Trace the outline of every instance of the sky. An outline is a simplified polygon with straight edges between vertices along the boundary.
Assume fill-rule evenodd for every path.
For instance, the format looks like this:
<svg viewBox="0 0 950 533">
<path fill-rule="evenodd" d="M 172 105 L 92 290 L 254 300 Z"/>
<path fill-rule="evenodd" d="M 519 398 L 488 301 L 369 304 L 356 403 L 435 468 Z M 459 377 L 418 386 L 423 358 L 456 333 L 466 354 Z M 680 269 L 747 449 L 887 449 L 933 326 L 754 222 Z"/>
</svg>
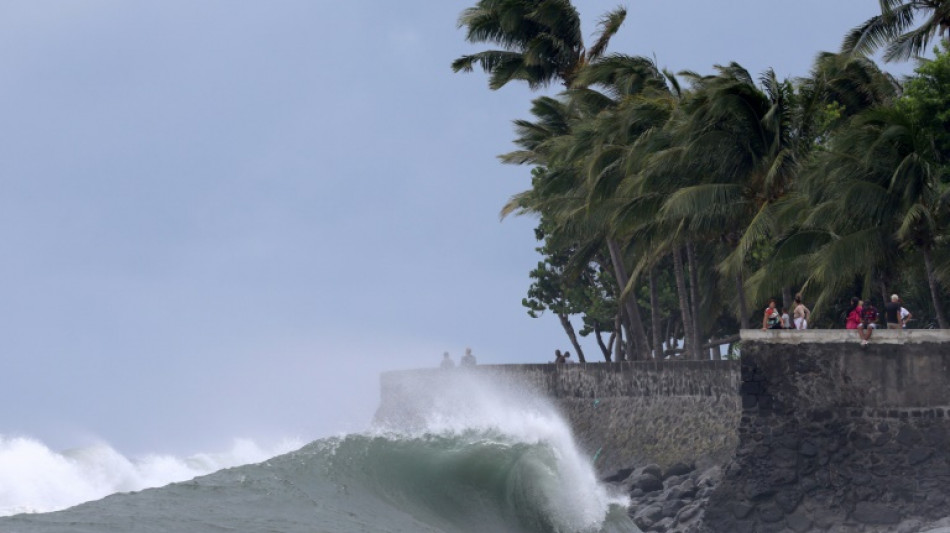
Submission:
<svg viewBox="0 0 950 533">
<path fill-rule="evenodd" d="M 0 8 L 0 435 L 31 436 L 60 449 L 104 440 L 126 453 L 187 453 L 224 446 L 238 436 L 258 439 L 311 438 L 366 428 L 376 406 L 380 371 L 437 365 L 444 350 L 458 358 L 468 345 L 481 363 L 548 362 L 554 349 L 570 347 L 556 317 L 530 318 L 520 304 L 537 260 L 531 219 L 497 216 L 506 199 L 530 186 L 529 168 L 500 165 L 495 157 L 512 149 L 512 119 L 526 118 L 533 94 L 521 85 L 490 91 L 483 73 L 452 74 L 451 60 L 483 48 L 465 43 L 456 18 L 472 2 L 332 2 L 321 0 L 166 0 L 160 3 L 119 0 L 10 0 Z M 737 61 L 756 74 L 772 66 L 780 77 L 806 75 L 817 52 L 837 49 L 845 32 L 875 13 L 878 1 L 683 0 L 677 3 L 629 0 L 627 21 L 609 51 L 654 56 L 662 67 L 708 73 L 714 65 Z M 578 2 L 588 37 L 598 16 L 617 5 L 614 0 Z M 908 73 L 906 64 L 888 70 Z"/>
</svg>

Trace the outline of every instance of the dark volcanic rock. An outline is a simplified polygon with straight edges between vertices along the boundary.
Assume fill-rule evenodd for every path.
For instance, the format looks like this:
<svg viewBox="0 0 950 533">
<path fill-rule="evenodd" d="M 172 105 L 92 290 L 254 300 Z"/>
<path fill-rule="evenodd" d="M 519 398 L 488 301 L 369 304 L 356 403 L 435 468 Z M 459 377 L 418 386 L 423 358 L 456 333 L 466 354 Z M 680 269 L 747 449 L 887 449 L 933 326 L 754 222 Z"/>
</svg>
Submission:
<svg viewBox="0 0 950 533">
<path fill-rule="evenodd" d="M 672 476 L 680 476 L 688 474 L 696 469 L 694 464 L 679 463 L 675 463 L 666 469 L 663 475 L 664 479 L 668 478 Z"/>
<path fill-rule="evenodd" d="M 662 481 L 653 475 L 644 473 L 631 479 L 631 489 L 639 489 L 646 493 L 662 490 L 664 488 Z"/>
<path fill-rule="evenodd" d="M 855 507 L 854 511 L 851 516 L 855 520 L 867 524 L 898 524 L 901 520 L 900 513 L 895 509 L 880 504 L 868 502 L 859 502 Z"/>
</svg>

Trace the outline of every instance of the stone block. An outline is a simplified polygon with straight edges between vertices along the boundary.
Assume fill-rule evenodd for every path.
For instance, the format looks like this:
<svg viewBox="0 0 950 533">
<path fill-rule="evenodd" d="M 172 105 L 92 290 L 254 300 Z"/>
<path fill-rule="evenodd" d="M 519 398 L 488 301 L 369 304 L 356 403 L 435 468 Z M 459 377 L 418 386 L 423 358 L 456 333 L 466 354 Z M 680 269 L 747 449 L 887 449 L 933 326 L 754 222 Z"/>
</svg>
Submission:
<svg viewBox="0 0 950 533">
<path fill-rule="evenodd" d="M 769 524 L 774 524 L 784 519 L 785 514 L 776 504 L 765 504 L 757 507 L 757 517 L 762 521 Z"/>
<path fill-rule="evenodd" d="M 790 515 L 786 518 L 786 523 L 791 530 L 797 533 L 805 533 L 812 530 L 813 521 L 808 515 L 802 512 L 797 512 Z"/>
<path fill-rule="evenodd" d="M 916 447 L 908 451 L 907 458 L 908 464 L 913 465 L 917 465 L 929 459 L 934 454 L 934 450 L 930 448 Z"/>
<path fill-rule="evenodd" d="M 738 502 L 732 502 L 730 505 L 730 509 L 734 517 L 740 520 L 747 518 L 754 508 L 753 504 L 749 502 L 740 501 Z"/>
<path fill-rule="evenodd" d="M 896 524 L 901 521 L 901 516 L 898 510 L 878 503 L 866 502 L 860 502 L 855 505 L 854 510 L 851 515 L 851 518 L 861 523 L 879 525 Z"/>
</svg>

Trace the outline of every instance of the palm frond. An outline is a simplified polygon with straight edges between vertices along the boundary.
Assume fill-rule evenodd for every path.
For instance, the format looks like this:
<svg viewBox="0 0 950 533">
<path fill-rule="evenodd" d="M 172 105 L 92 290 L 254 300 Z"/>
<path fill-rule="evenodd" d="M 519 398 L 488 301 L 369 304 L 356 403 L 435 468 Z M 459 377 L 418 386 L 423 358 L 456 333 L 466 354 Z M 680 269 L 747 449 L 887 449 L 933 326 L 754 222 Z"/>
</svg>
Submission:
<svg viewBox="0 0 950 533">
<path fill-rule="evenodd" d="M 604 14 L 598 22 L 598 31 L 593 44 L 590 48 L 587 55 L 588 61 L 602 56 L 606 50 L 610 40 L 619 30 L 626 18 L 627 14 L 626 8 L 622 6 L 618 7 Z"/>
</svg>

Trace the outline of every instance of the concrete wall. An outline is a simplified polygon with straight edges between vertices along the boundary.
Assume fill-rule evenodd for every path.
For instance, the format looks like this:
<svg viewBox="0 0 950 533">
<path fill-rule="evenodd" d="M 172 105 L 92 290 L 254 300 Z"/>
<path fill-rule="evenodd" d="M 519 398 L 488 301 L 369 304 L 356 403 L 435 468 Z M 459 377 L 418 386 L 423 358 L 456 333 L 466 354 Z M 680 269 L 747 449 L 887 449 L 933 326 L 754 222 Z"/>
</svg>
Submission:
<svg viewBox="0 0 950 533">
<path fill-rule="evenodd" d="M 650 362 L 479 366 L 473 369 L 443 371 L 436 369 L 384 373 L 381 377 L 382 402 L 376 418 L 379 423 L 395 421 L 402 425 L 411 425 L 416 406 L 440 401 L 446 390 L 445 381 L 454 374 L 472 373 L 497 383 L 512 383 L 553 399 L 555 404 L 571 425 L 578 443 L 592 456 L 597 456 L 596 464 L 601 474 L 611 474 L 620 469 L 644 463 L 654 463 L 664 466 L 679 462 L 690 462 L 702 457 L 723 461 L 731 457 L 738 441 L 736 430 L 740 413 L 738 390 L 739 367 L 737 361 L 661 361 Z"/>
<path fill-rule="evenodd" d="M 915 525 L 950 515 L 950 334 L 943 332 L 877 331 L 868 346 L 861 347 L 853 330 L 795 332 L 743 332 L 740 393 L 743 405 L 738 448 L 707 508 L 705 522 L 712 531 L 916 531 Z"/>
</svg>

